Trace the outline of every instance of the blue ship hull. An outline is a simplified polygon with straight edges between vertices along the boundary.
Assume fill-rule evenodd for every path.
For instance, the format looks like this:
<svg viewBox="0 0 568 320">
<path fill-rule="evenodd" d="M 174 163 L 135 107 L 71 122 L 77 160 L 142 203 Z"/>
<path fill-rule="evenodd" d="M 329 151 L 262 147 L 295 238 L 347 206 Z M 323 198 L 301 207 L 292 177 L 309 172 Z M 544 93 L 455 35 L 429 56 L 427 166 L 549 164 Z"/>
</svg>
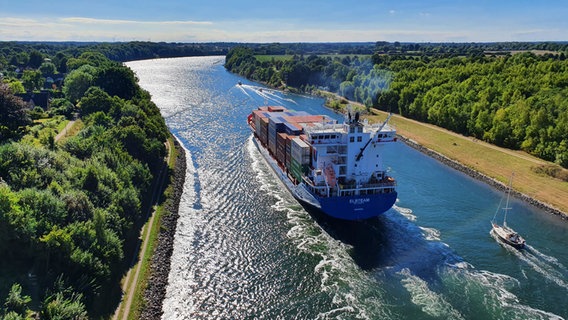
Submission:
<svg viewBox="0 0 568 320">
<path fill-rule="evenodd" d="M 345 220 L 362 220 L 372 218 L 378 216 L 387 211 L 393 206 L 397 198 L 397 192 L 391 192 L 389 193 L 360 196 L 338 197 L 318 198 L 321 205 L 321 211 L 332 217 Z"/>
<path fill-rule="evenodd" d="M 261 144 L 253 134 L 252 140 L 263 157 L 280 180 L 297 200 L 307 209 L 317 210 L 328 216 L 338 219 L 355 221 L 372 218 L 381 215 L 393 206 L 397 198 L 397 193 L 395 192 L 369 195 L 349 196 L 320 197 L 309 192 L 303 183 L 294 185 L 288 176 L 278 165 L 275 159 L 271 157 L 268 151 Z"/>
</svg>

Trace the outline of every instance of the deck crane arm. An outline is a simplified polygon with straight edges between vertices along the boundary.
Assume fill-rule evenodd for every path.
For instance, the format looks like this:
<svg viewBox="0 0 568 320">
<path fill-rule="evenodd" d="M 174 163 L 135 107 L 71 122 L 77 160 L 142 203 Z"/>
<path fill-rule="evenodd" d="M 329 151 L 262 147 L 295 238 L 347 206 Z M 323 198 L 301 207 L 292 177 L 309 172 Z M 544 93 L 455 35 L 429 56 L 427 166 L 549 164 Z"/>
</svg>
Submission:
<svg viewBox="0 0 568 320">
<path fill-rule="evenodd" d="M 361 159 L 365 150 L 370 143 L 370 142 L 374 140 L 388 122 L 390 119 L 392 115 L 392 113 L 389 113 L 388 117 L 386 119 L 375 133 L 367 142 L 357 155 L 355 160 L 358 161 Z"/>
</svg>

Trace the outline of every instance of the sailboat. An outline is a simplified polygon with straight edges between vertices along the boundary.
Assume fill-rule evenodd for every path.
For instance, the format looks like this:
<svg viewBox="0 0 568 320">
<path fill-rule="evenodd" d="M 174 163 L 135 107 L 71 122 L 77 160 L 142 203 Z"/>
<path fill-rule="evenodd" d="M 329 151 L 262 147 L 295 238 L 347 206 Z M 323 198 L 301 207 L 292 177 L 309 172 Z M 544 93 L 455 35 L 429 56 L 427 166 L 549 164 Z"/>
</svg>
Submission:
<svg viewBox="0 0 568 320">
<path fill-rule="evenodd" d="M 507 212 L 512 209 L 509 205 L 510 194 L 512 187 L 513 174 L 511 176 L 507 190 L 507 195 L 505 207 L 501 208 L 502 199 L 496 212 L 491 222 L 492 226 L 491 232 L 497 236 L 499 240 L 505 243 L 518 249 L 521 249 L 525 247 L 525 239 L 523 238 L 515 231 L 506 224 Z M 495 220 L 498 213 L 500 209 L 504 212 L 503 224 L 499 225 Z"/>
</svg>

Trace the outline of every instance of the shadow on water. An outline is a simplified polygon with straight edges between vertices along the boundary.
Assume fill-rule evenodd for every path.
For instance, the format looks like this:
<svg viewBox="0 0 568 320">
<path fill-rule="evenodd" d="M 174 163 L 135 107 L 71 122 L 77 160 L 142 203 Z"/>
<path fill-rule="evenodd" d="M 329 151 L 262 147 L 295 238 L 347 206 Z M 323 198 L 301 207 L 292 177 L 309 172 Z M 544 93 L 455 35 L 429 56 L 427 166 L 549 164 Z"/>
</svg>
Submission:
<svg viewBox="0 0 568 320">
<path fill-rule="evenodd" d="M 352 250 L 349 253 L 357 265 L 364 270 L 369 270 L 388 265 L 390 258 L 389 239 L 386 225 L 383 219 L 375 218 L 362 221 L 350 221 L 338 219 L 328 216 L 316 209 L 310 208 L 307 211 L 318 224 L 333 238 L 351 246 Z"/>
<path fill-rule="evenodd" d="M 309 209 L 308 212 L 317 223 L 333 238 L 351 246 L 350 255 L 356 264 L 365 271 L 387 268 L 394 273 L 407 269 L 413 274 L 431 283 L 438 283 L 440 267 L 452 266 L 464 260 L 459 257 L 447 245 L 440 241 L 427 238 L 419 226 L 398 214 L 394 209 L 378 217 L 360 221 L 349 221 L 332 218 L 317 210 Z"/>
</svg>

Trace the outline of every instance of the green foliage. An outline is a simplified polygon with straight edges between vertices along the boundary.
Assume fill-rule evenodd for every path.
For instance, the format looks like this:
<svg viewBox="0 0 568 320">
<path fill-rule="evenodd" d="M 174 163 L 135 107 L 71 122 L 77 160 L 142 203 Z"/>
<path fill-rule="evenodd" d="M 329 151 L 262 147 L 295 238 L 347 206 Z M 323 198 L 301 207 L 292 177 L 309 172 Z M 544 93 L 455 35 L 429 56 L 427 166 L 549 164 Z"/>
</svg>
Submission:
<svg viewBox="0 0 568 320">
<path fill-rule="evenodd" d="M 24 88 L 28 91 L 33 91 L 39 89 L 41 89 L 45 80 L 42 76 L 41 72 L 37 70 L 24 70 L 24 72 L 22 76 L 22 81 Z"/>
<path fill-rule="evenodd" d="M 89 318 L 83 301 L 83 296 L 80 294 L 75 292 L 71 287 L 67 288 L 62 288 L 62 282 L 60 278 L 56 283 L 56 288 L 54 293 L 48 295 L 43 301 L 40 315 L 42 319 L 46 319 L 57 320 L 61 319 L 86 320 Z"/>
<path fill-rule="evenodd" d="M 65 79 L 65 84 L 62 89 L 64 94 L 67 99 L 73 103 L 77 102 L 93 84 L 96 71 L 96 68 L 89 65 L 85 65 L 69 73 Z"/>
<path fill-rule="evenodd" d="M 15 80 L 16 79 L 12 79 L 7 82 L 7 83 L 11 93 L 16 94 L 21 94 L 26 92 L 26 91 L 21 81 Z"/>
<path fill-rule="evenodd" d="M 125 66 L 114 64 L 99 69 L 95 78 L 94 85 L 98 86 L 108 93 L 111 96 L 117 96 L 126 100 L 131 100 L 136 94 L 138 90 L 137 80 L 132 70 Z"/>
<path fill-rule="evenodd" d="M 7 139 L 17 137 L 23 133 L 23 127 L 31 124 L 31 120 L 26 111 L 26 105 L 21 99 L 13 95 L 11 91 L 6 84 L 0 83 L 0 142 L 7 140 Z"/>
<path fill-rule="evenodd" d="M 372 61 L 369 55 L 360 56 L 342 55 L 311 55 L 306 58 L 302 55 L 294 55 L 281 58 L 268 60 L 261 57 L 259 61 L 253 49 L 246 47 L 236 47 L 227 53 L 225 67 L 229 70 L 256 81 L 264 82 L 271 86 L 282 88 L 294 88 L 302 91 L 309 92 L 315 88 L 336 92 L 345 97 L 371 106 L 376 104 L 376 98 L 378 93 L 388 89 L 392 76 L 392 72 L 377 67 L 373 68 Z"/>
<path fill-rule="evenodd" d="M 43 62 L 39 68 L 39 72 L 40 71 L 43 77 L 47 77 L 52 75 L 55 74 L 56 70 L 56 65 L 51 62 Z"/>
<path fill-rule="evenodd" d="M 75 111 L 75 107 L 69 100 L 62 98 L 56 98 L 51 101 L 50 108 L 48 112 L 49 116 L 63 115 L 68 119 L 72 118 L 73 114 Z"/>
<path fill-rule="evenodd" d="M 132 71 L 109 61 L 103 54 L 90 52 L 79 55 L 58 54 L 53 63 L 58 68 L 69 65 L 73 70 L 66 78 L 63 90 L 67 99 L 53 99 L 49 114 L 63 114 L 70 118 L 75 110 L 72 102 L 78 102 L 85 126 L 80 132 L 59 142 L 55 141 L 55 124 L 47 120 L 29 128 L 30 134 L 19 141 L 7 142 L 19 137 L 16 133 L 32 123 L 23 103 L 12 95 L 5 83 L 0 85 L 0 132 L 3 140 L 0 146 L 0 253 L 6 259 L 0 262 L 0 273 L 15 274 L 19 279 L 31 272 L 38 277 L 38 294 L 45 297 L 39 313 L 42 319 L 87 319 L 93 304 L 101 305 L 124 271 L 124 243 L 133 242 L 129 237 L 138 237 L 134 226 L 139 226 L 150 197 L 152 180 L 162 165 L 166 151 L 164 143 L 169 134 L 158 108 L 150 100 L 150 95 L 140 89 Z M 30 316 L 28 304 L 32 306 L 40 305 L 39 301 L 30 302 L 19 292 L 10 295 L 10 309 L 6 309 L 3 317 L 18 318 Z M 23 302 L 16 311 L 18 293 Z M 2 286 L 2 296 L 6 296 L 8 287 Z M 69 287 L 63 286 L 60 279 L 65 279 Z M 55 284 L 55 290 L 46 289 Z"/>
<path fill-rule="evenodd" d="M 25 315 L 29 304 L 31 301 L 31 296 L 22 296 L 22 288 L 20 284 L 14 283 L 12 286 L 4 304 L 5 310 L 7 312 L 13 312 L 21 316 Z"/>
<path fill-rule="evenodd" d="M 43 54 L 36 50 L 32 50 L 29 54 L 28 66 L 34 69 L 35 69 L 39 68 L 41 64 L 42 64 L 44 59 Z"/>
<path fill-rule="evenodd" d="M 401 114 L 406 116 L 438 125 L 459 133 L 476 137 L 498 145 L 514 149 L 522 149 L 546 160 L 568 167 L 568 115 L 568 61 L 556 58 L 542 57 L 527 53 L 507 57 L 493 58 L 451 58 L 435 59 L 427 64 L 421 62 L 408 64 L 401 69 L 399 62 L 394 67 L 401 70 L 395 74 L 390 90 L 379 95 L 378 101 L 388 101 L 389 106 L 395 103 Z"/>
<path fill-rule="evenodd" d="M 98 87 L 90 87 L 84 94 L 79 103 L 81 108 L 82 114 L 86 116 L 92 113 L 99 112 L 108 113 L 113 105 L 114 104 L 114 100 L 107 92 L 102 89 Z"/>
<path fill-rule="evenodd" d="M 110 62 L 102 53 L 94 51 L 86 51 L 80 55 L 76 58 L 71 58 L 67 60 L 67 69 L 71 71 L 76 70 L 82 67 L 86 66 L 90 66 L 95 68 L 102 67 L 110 63 Z"/>
</svg>

